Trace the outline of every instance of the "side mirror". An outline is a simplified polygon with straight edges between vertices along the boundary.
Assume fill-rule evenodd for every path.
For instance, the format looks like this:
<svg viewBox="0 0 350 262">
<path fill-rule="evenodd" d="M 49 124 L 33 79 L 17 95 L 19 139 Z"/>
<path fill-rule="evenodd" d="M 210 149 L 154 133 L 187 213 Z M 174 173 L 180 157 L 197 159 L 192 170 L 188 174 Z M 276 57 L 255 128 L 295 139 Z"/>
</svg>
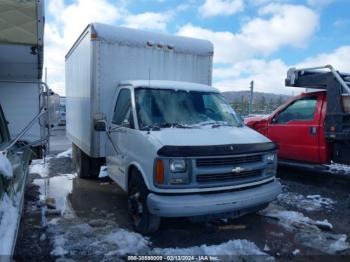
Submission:
<svg viewBox="0 0 350 262">
<path fill-rule="evenodd" d="M 107 124 L 105 120 L 96 120 L 94 123 L 94 130 L 100 132 L 105 132 L 107 129 Z"/>
<path fill-rule="evenodd" d="M 278 122 L 278 115 L 277 115 L 273 117 L 271 121 L 271 123 L 273 123 L 274 124 Z"/>
<path fill-rule="evenodd" d="M 124 120 L 123 121 L 121 125 L 123 127 L 130 127 L 130 122 L 126 119 Z"/>
</svg>

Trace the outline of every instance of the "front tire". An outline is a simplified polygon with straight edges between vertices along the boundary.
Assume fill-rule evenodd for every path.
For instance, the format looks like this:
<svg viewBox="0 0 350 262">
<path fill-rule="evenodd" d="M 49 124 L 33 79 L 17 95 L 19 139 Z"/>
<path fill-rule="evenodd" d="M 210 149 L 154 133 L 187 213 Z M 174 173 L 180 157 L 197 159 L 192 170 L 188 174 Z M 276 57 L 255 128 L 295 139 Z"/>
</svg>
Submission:
<svg viewBox="0 0 350 262">
<path fill-rule="evenodd" d="M 128 197 L 128 202 L 129 214 L 133 223 L 135 230 L 140 233 L 145 235 L 153 233 L 157 231 L 159 227 L 160 223 L 160 217 L 154 215 L 150 213 L 147 204 L 147 197 L 149 192 L 140 173 L 138 171 L 134 170 L 132 174 L 131 180 L 129 184 Z"/>
</svg>

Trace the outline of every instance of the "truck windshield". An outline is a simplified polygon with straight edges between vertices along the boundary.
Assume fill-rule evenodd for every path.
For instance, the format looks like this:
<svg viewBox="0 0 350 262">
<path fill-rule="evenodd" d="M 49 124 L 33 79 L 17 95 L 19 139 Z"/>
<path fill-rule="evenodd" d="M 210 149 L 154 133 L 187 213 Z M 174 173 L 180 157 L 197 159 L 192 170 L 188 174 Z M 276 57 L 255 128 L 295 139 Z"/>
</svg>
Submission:
<svg viewBox="0 0 350 262">
<path fill-rule="evenodd" d="M 154 127 L 167 127 L 190 128 L 208 125 L 215 127 L 223 125 L 232 126 L 239 126 L 242 124 L 231 107 L 220 94 L 211 92 L 203 92 L 165 89 L 138 88 L 135 91 L 136 110 L 140 129 L 146 129 Z"/>
</svg>

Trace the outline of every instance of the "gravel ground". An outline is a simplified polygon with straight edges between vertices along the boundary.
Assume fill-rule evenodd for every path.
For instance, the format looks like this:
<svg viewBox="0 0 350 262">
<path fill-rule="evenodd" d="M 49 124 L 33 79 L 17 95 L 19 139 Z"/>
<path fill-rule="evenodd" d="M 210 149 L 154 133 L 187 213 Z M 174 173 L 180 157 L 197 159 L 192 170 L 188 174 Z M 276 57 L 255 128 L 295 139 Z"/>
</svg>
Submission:
<svg viewBox="0 0 350 262">
<path fill-rule="evenodd" d="M 59 259 L 89 260 L 122 261 L 129 254 L 162 254 L 185 255 L 197 252 L 219 255 L 232 255 L 221 259 L 230 261 L 233 255 L 236 260 L 247 261 L 285 260 L 296 259 L 307 262 L 310 258 L 321 260 L 350 261 L 350 247 L 348 239 L 350 235 L 350 180 L 342 180 L 290 169 L 280 169 L 277 174 L 283 185 L 283 193 L 268 208 L 257 214 L 248 215 L 237 219 L 219 220 L 204 223 L 194 223 L 185 218 L 175 219 L 163 219 L 159 232 L 146 238 L 133 232 L 127 213 L 126 194 L 115 184 L 107 178 L 96 180 L 83 180 L 76 177 L 71 168 L 71 159 L 65 156 L 58 158 L 51 154 L 45 164 L 39 161 L 32 166 L 25 198 L 25 208 L 15 252 L 17 259 L 30 260 L 44 259 L 48 261 Z"/>
</svg>

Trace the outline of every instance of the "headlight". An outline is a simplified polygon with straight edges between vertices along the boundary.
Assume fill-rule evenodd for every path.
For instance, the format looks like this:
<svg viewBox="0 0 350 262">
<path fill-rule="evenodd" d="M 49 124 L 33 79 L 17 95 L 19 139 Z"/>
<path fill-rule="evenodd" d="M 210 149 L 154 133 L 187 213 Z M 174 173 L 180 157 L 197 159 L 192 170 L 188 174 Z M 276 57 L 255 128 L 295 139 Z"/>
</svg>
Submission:
<svg viewBox="0 0 350 262">
<path fill-rule="evenodd" d="M 170 172 L 175 173 L 181 173 L 186 172 L 187 168 L 186 161 L 182 159 L 172 159 L 174 160 L 170 160 Z"/>
<path fill-rule="evenodd" d="M 266 155 L 266 159 L 268 163 L 273 163 L 275 161 L 276 155 L 275 153 L 271 153 Z"/>
</svg>

